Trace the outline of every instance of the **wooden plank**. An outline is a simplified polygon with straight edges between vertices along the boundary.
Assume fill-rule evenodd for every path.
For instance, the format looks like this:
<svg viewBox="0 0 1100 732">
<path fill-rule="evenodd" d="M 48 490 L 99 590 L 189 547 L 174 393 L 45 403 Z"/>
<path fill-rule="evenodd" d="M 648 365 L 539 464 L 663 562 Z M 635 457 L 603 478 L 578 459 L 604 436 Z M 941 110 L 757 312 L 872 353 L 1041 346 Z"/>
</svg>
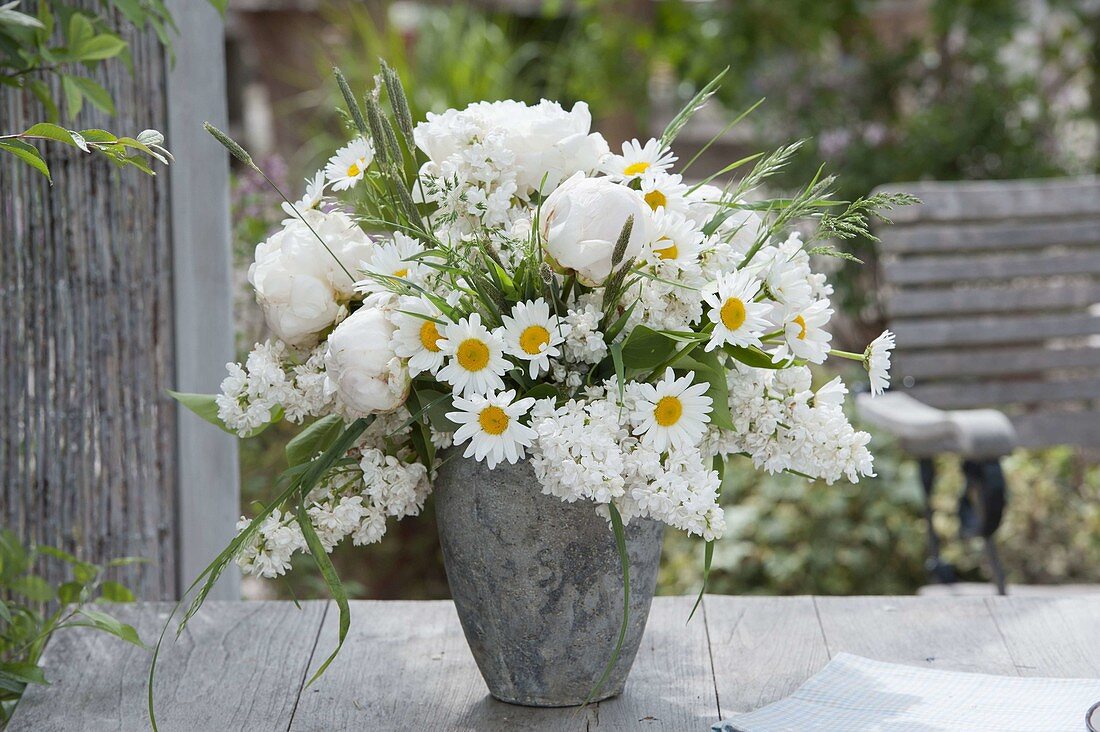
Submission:
<svg viewBox="0 0 1100 732">
<path fill-rule="evenodd" d="M 977 256 L 973 255 L 953 256 L 885 261 L 881 267 L 886 283 L 897 285 L 936 284 L 983 280 L 1006 280 L 1015 278 L 1038 277 L 1090 274 L 1100 274 L 1100 252 L 1075 250 L 1067 252 Z"/>
<path fill-rule="evenodd" d="M 173 642 L 170 632 L 161 651 L 156 683 L 157 721 L 162 732 L 189 732 L 195 730 L 223 730 L 267 732 L 287 729 L 325 612 L 326 602 L 303 602 L 301 611 L 288 602 L 211 602 L 193 619 L 180 640 Z M 58 633 L 48 646 L 44 659 L 51 687 L 30 687 L 19 704 L 7 732 L 127 732 L 148 729 L 145 685 L 151 656 L 147 652 L 102 633 L 77 629 Z M 134 624 L 145 641 L 154 642 L 172 607 L 168 603 L 115 607 L 119 618 Z"/>
<path fill-rule="evenodd" d="M 1047 402 L 1074 401 L 1100 399 L 1100 379 L 1096 378 L 1057 381 L 1029 380 L 1011 380 L 965 383 L 950 383 L 914 386 L 905 391 L 926 404 L 943 409 L 973 408 L 988 405 L 1035 404 Z"/>
<path fill-rule="evenodd" d="M 1037 676 L 1091 678 L 1100 678 L 1100 598 L 1095 596 L 1058 598 L 1016 597 L 986 597 L 986 602 L 1015 664 L 1016 670 L 1021 676 Z"/>
<path fill-rule="evenodd" d="M 1039 447 L 1055 445 L 1100 446 L 1100 411 L 1090 410 L 1089 411 L 1061 412 L 1050 411 L 1030 414 L 1014 415 L 1010 417 L 1017 432 L 1020 447 Z"/>
<path fill-rule="evenodd" d="M 685 626 L 692 600 L 688 598 L 656 598 L 641 649 L 623 696 L 581 710 L 571 709 L 542 709 L 505 704 L 490 697 L 473 659 L 451 602 L 387 602 L 361 601 L 352 603 L 352 628 L 340 656 L 311 688 L 304 691 L 291 728 L 292 732 L 318 732 L 339 729 L 399 730 L 408 729 L 438 729 L 461 730 L 510 729 L 539 730 L 629 728 L 641 721 L 671 729 L 702 728 L 718 719 L 704 625 L 700 616 Z M 313 660 L 316 668 L 336 644 L 338 613 L 330 607 Z"/>
<path fill-rule="evenodd" d="M 984 345 L 1043 342 L 1055 338 L 1089 335 L 1100 333 L 1100 317 L 1084 313 L 1066 315 L 985 316 L 973 318 L 904 320 L 895 320 L 890 325 L 896 335 L 899 350 L 971 345 Z"/>
<path fill-rule="evenodd" d="M 983 598 L 877 597 L 814 597 L 829 653 L 849 652 L 877 660 L 938 669 L 1016 675 L 1016 667 Z"/>
<path fill-rule="evenodd" d="M 572 710 L 527 708 L 505 704 L 490 697 L 466 643 L 454 606 L 450 601 L 358 601 L 351 604 L 352 626 L 341 653 L 321 678 L 302 693 L 290 730 L 294 732 L 330 732 L 334 730 L 383 730 L 432 729 L 467 730 L 500 729 L 561 730 L 563 718 L 581 729 L 595 721 L 595 705 L 578 715 Z M 338 613 L 333 606 L 325 620 L 309 674 L 329 655 L 337 641 Z"/>
<path fill-rule="evenodd" d="M 121 569 L 121 579 L 145 599 L 170 598 L 176 593 L 176 494 L 174 413 L 163 398 L 173 371 L 171 252 L 165 175 L 152 178 L 133 169 L 119 169 L 102 156 L 92 156 L 60 144 L 39 144 L 54 176 L 54 185 L 9 154 L 0 156 L 0 388 L 0 525 L 13 530 L 23 541 L 53 545 L 98 563 L 122 555 L 140 555 L 150 562 Z M 88 104 L 67 125 L 75 129 L 104 128 L 131 136 L 146 128 L 165 128 L 165 54 L 152 29 L 137 30 L 128 25 L 120 32 L 134 63 L 107 63 L 77 72 L 110 90 L 119 113 L 110 117 Z M 0 86 L 0 127 L 4 133 L 23 130 L 46 116 L 27 89 Z M 100 0 L 77 0 L 66 4 L 100 16 L 105 10 Z M 62 581 L 66 568 L 55 561 L 44 564 L 49 580 Z M 61 99 L 60 74 L 44 74 L 52 98 Z M 39 4 L 22 3 L 20 8 L 32 13 Z"/>
<path fill-rule="evenodd" d="M 881 232 L 883 251 L 896 254 L 913 253 L 947 253 L 965 250 L 1011 250 L 1061 246 L 1100 245 L 1100 219 L 1079 219 L 1061 220 L 1053 219 L 1041 221 L 1028 221 L 1020 223 L 1003 223 L 997 220 L 963 224 L 918 224 L 910 226 L 885 227 Z"/>
<path fill-rule="evenodd" d="M 708 595 L 704 600 L 719 705 L 723 716 L 752 710 L 786 697 L 827 663 L 829 655 L 811 597 L 737 597 Z"/>
<path fill-rule="evenodd" d="M 1027 180 L 899 183 L 880 187 L 876 191 L 909 192 L 922 200 L 922 205 L 902 207 L 891 212 L 891 219 L 899 224 L 921 221 L 962 221 L 988 219 L 1022 219 L 1032 217 L 1060 218 L 1077 215 L 1100 215 L 1100 178 L 1093 176 Z"/>
<path fill-rule="evenodd" d="M 623 695 L 600 703 L 590 730 L 620 730 L 650 727 L 661 729 L 705 729 L 720 718 L 707 639 L 708 630 L 702 609 L 688 622 L 695 597 L 663 597 L 655 598 L 640 649 Z"/>
<path fill-rule="evenodd" d="M 902 318 L 932 315 L 959 315 L 985 313 L 1019 313 L 1033 311 L 1084 309 L 1100 302 L 1100 282 L 1090 281 L 1063 281 L 1047 280 L 1036 286 L 1018 285 L 1008 287 L 908 289 L 888 291 L 883 298 L 887 313 L 892 317 Z"/>
<path fill-rule="evenodd" d="M 179 30 L 175 44 L 176 62 L 167 75 L 168 125 L 166 133 L 169 147 L 180 152 L 170 170 L 173 255 L 175 362 L 174 388 L 184 392 L 215 393 L 225 375 L 224 364 L 235 359 L 228 163 L 227 154 L 202 128 L 205 119 L 225 130 L 227 119 L 223 21 L 211 4 L 192 0 L 170 0 L 168 4 Z M 240 513 L 237 444 L 235 438 L 211 426 L 184 408 L 177 409 L 177 434 L 179 586 L 184 589 L 235 535 L 235 522 Z M 239 573 L 234 565 L 223 576 L 211 594 L 211 599 L 239 599 Z"/>
<path fill-rule="evenodd" d="M 964 377 L 1030 374 L 1036 374 L 1047 371 L 1100 366 L 1100 348 L 1092 347 L 1053 349 L 1038 347 L 1022 348 L 971 349 L 949 352 L 901 352 L 896 355 L 894 373 L 902 377 L 938 379 Z"/>
</svg>

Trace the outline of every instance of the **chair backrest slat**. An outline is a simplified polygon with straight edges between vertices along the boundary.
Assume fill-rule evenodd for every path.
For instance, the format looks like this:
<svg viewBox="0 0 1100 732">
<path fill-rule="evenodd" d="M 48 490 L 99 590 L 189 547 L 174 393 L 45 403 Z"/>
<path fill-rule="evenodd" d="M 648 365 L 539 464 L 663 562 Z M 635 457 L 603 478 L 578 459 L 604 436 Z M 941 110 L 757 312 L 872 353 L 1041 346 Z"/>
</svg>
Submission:
<svg viewBox="0 0 1100 732">
<path fill-rule="evenodd" d="M 1056 444 L 1100 445 L 1100 178 L 898 184 L 880 190 L 911 192 L 924 202 L 895 212 L 893 225 L 880 228 L 882 299 L 898 344 L 895 359 L 895 388 L 910 390 L 915 397 L 940 408 L 998 407 L 1006 411 L 1015 424 L 1023 444 L 1033 446 Z"/>
</svg>

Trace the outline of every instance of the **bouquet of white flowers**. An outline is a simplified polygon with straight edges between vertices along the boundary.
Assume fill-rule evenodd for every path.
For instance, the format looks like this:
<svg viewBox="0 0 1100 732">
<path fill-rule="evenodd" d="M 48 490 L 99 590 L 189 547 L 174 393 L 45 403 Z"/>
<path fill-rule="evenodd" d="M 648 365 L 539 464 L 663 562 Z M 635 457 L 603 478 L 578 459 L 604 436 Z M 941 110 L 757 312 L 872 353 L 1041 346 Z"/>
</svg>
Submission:
<svg viewBox="0 0 1100 732">
<path fill-rule="evenodd" d="M 694 160 L 679 168 L 670 146 L 688 117 L 713 94 L 717 79 L 695 98 L 658 139 L 626 141 L 616 152 L 592 126 L 583 101 L 568 110 L 557 103 L 484 102 L 434 115 L 414 125 L 397 77 L 388 68 L 362 105 L 336 72 L 347 102 L 351 138 L 307 184 L 303 199 L 286 203 L 284 227 L 258 246 L 248 276 L 274 336 L 229 370 L 218 396 L 176 395 L 206 417 L 245 438 L 279 420 L 312 421 L 286 448 L 290 467 L 282 496 L 239 525 L 240 535 L 199 580 L 193 612 L 222 568 L 233 559 L 247 572 L 273 578 L 286 572 L 296 551 L 312 552 L 339 601 L 342 592 L 326 553 L 349 536 L 356 546 L 381 540 L 389 519 L 418 514 L 424 505 L 444 447 L 454 459 L 482 460 L 489 467 L 529 459 L 543 492 L 568 502 L 588 501 L 619 533 L 634 517 L 650 517 L 712 542 L 726 529 L 719 493 L 726 457 L 746 455 L 757 468 L 833 481 L 873 475 L 868 434 L 852 428 L 842 409 L 847 389 L 838 377 L 814 390 L 809 367 L 833 355 L 863 361 L 875 392 L 886 386 L 892 336 L 887 332 L 860 355 L 830 350 L 831 286 L 811 268 L 811 254 L 836 254 L 818 240 L 867 235 L 867 216 L 909 200 L 902 195 L 840 203 L 829 198 L 832 179 L 820 176 L 791 198 L 762 200 L 759 186 L 796 152 L 798 144 L 742 160 L 698 181 L 684 177 Z M 236 157 L 255 168 L 245 150 L 210 128 Z M 713 186 L 739 166 L 752 165 L 739 181 Z M 808 221 L 817 222 L 812 235 L 790 230 Z"/>
</svg>

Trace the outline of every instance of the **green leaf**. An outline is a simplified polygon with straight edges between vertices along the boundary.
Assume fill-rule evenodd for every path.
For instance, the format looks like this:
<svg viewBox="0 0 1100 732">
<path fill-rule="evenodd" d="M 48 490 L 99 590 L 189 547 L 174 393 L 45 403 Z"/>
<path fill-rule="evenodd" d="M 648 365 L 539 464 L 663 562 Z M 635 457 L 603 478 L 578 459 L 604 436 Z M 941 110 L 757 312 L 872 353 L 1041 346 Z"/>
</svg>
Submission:
<svg viewBox="0 0 1100 732">
<path fill-rule="evenodd" d="M 110 33 L 102 33 L 89 38 L 85 39 L 74 45 L 70 41 L 69 54 L 75 61 L 102 61 L 118 56 L 126 49 L 128 44 L 118 36 Z"/>
<path fill-rule="evenodd" d="M 630 369 L 653 369 L 662 363 L 676 351 L 676 341 L 643 325 L 638 325 L 622 344 L 622 355 L 625 368 Z"/>
<path fill-rule="evenodd" d="M 307 684 L 309 686 L 320 677 L 340 652 L 350 627 L 350 609 L 346 591 L 331 561 L 313 527 L 303 502 L 299 504 L 298 521 L 307 545 L 320 570 L 333 598 L 339 608 L 339 629 L 337 646 L 312 676 Z"/>
<path fill-rule="evenodd" d="M 216 9 L 223 15 L 224 15 L 228 7 L 229 0 L 209 0 L 210 4 Z"/>
<path fill-rule="evenodd" d="M 26 597 L 31 600 L 44 602 L 54 599 L 56 595 L 55 588 L 44 579 L 34 575 L 25 575 L 15 578 L 9 585 L 11 590 Z"/>
<path fill-rule="evenodd" d="M 42 669 L 33 663 L 17 661 L 0 662 L 0 688 L 18 693 L 22 692 L 27 684 L 33 684 L 48 685 Z"/>
<path fill-rule="evenodd" d="M 88 608 L 81 608 L 77 614 L 87 619 L 88 623 L 78 622 L 67 625 L 81 627 L 92 627 L 108 633 L 125 641 L 142 648 L 147 648 L 141 640 L 137 632 L 131 625 L 123 623 L 105 612 Z"/>
<path fill-rule="evenodd" d="M 84 95 L 82 91 L 78 85 L 74 83 L 74 79 L 71 75 L 63 74 L 61 77 L 62 90 L 64 94 L 67 111 L 70 118 L 75 118 L 82 111 Z"/>
<path fill-rule="evenodd" d="M 12 139 L 10 140 L 0 140 L 0 149 L 13 155 L 21 160 L 45 176 L 52 186 L 52 179 L 49 169 L 37 148 L 21 140 Z"/>
<path fill-rule="evenodd" d="M 208 422 L 233 435 L 237 435 L 236 431 L 229 429 L 218 416 L 218 408 L 215 395 L 176 392 L 171 390 L 166 390 L 169 395 L 198 416 Z M 274 410 L 271 421 L 259 427 L 244 437 L 250 438 L 259 434 L 269 427 L 282 419 L 283 411 L 281 407 Z"/>
<path fill-rule="evenodd" d="M 70 16 L 65 35 L 65 40 L 71 53 L 72 49 L 76 47 L 95 36 L 95 32 L 91 22 L 87 16 L 79 12 L 75 12 Z"/>
<path fill-rule="evenodd" d="M 101 586 L 101 595 L 103 599 L 109 602 L 123 603 L 124 602 L 133 602 L 135 598 L 134 594 L 127 588 L 123 585 L 115 581 L 104 581 Z"/>
<path fill-rule="evenodd" d="M 6 601 L 0 598 L 0 620 L 10 623 L 12 619 L 11 613 Z"/>
<path fill-rule="evenodd" d="M 63 81 L 76 87 L 91 104 L 101 111 L 109 115 L 115 115 L 115 106 L 109 92 L 96 82 L 85 77 L 65 76 Z"/>
<path fill-rule="evenodd" d="M 453 410 L 453 396 L 431 389 L 420 389 L 416 390 L 421 403 L 426 405 L 424 410 L 432 427 L 438 432 L 453 432 L 458 429 L 458 425 L 454 423 L 446 417 L 446 413 Z"/>
<path fill-rule="evenodd" d="M 64 605 L 74 604 L 80 602 L 81 594 L 84 590 L 84 584 L 73 581 L 62 583 L 58 590 L 58 600 Z"/>
<path fill-rule="evenodd" d="M 293 438 L 286 444 L 285 451 L 287 461 L 290 466 L 298 465 L 309 461 L 322 452 L 340 435 L 344 428 L 343 420 L 338 415 L 329 415 L 314 422 Z"/>
<path fill-rule="evenodd" d="M 682 357 L 674 364 L 674 368 L 695 371 L 695 383 L 705 381 L 710 385 L 706 393 L 712 400 L 712 410 L 709 416 L 711 422 L 721 429 L 734 430 L 729 404 L 727 373 L 726 369 L 719 359 L 718 351 L 700 353 L 697 348 L 693 356 Z"/>
<path fill-rule="evenodd" d="M 39 29 L 45 29 L 45 25 L 35 17 L 25 14 L 14 9 L 14 2 L 0 6 L 0 25 Z"/>
<path fill-rule="evenodd" d="M 770 355 L 755 347 L 745 347 L 726 345 L 723 349 L 726 353 L 745 365 L 756 368 L 776 369 L 783 368 L 783 363 L 773 363 Z"/>
<path fill-rule="evenodd" d="M 47 123 L 37 123 L 22 133 L 22 136 L 47 139 L 57 141 L 74 147 L 78 147 L 72 133 L 68 130 L 55 124 Z"/>
<path fill-rule="evenodd" d="M 523 398 L 533 398 L 537 400 L 548 398 L 557 398 L 560 394 L 558 387 L 547 383 L 541 383 L 535 385 L 523 394 Z M 447 405 L 446 409 L 452 409 L 451 405 Z"/>
</svg>

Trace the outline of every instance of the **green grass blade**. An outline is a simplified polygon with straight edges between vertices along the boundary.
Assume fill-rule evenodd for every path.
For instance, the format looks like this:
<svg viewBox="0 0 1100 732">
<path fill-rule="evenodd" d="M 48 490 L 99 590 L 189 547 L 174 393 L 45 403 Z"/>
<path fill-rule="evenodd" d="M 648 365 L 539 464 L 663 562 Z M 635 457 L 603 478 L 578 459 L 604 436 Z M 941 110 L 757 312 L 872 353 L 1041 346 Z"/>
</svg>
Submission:
<svg viewBox="0 0 1100 732">
<path fill-rule="evenodd" d="M 584 705 L 590 703 L 600 692 L 610 675 L 619 658 L 625 640 L 629 622 L 630 584 L 629 576 L 630 566 L 629 555 L 627 551 L 625 530 L 620 513 L 614 503 L 609 503 L 610 517 L 620 558 L 623 577 L 623 584 L 624 592 L 623 617 L 617 641 L 611 657 L 599 680 L 584 701 Z"/>
<path fill-rule="evenodd" d="M 298 521 L 309 550 L 318 566 L 334 600 L 339 607 L 339 632 L 337 646 L 307 682 L 307 688 L 320 677 L 340 652 L 350 626 L 350 609 L 347 593 L 330 559 L 314 529 L 308 515 L 303 500 L 298 509 Z"/>
<path fill-rule="evenodd" d="M 698 596 L 688 617 L 688 622 L 690 622 L 696 611 L 702 602 L 707 586 L 713 557 L 714 541 L 710 540 L 705 543 L 704 566 L 702 584 Z"/>
</svg>

